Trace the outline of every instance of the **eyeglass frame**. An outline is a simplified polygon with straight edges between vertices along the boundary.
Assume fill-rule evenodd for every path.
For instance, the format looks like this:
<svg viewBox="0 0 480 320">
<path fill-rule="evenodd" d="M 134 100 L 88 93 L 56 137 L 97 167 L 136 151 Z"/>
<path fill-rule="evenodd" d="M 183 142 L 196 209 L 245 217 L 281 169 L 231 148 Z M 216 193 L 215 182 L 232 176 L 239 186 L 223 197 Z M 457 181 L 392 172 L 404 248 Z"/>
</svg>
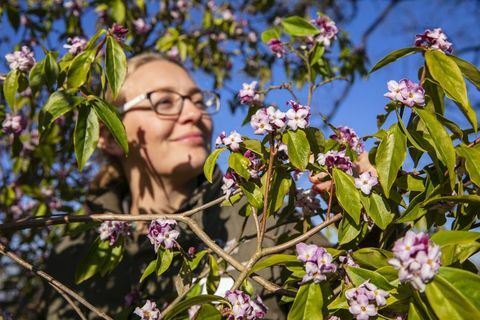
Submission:
<svg viewBox="0 0 480 320">
<path fill-rule="evenodd" d="M 158 88 L 137 96 L 124 103 L 121 108 L 120 113 L 123 114 L 127 112 L 144 100 L 148 100 L 152 111 L 159 115 L 168 116 L 172 116 L 181 114 L 184 106 L 185 100 L 189 99 L 193 104 L 192 95 L 198 93 L 203 93 L 207 92 L 212 94 L 217 97 L 216 101 L 215 112 L 201 112 L 207 114 L 214 114 L 218 112 L 220 108 L 220 97 L 218 93 L 214 91 L 204 90 L 199 89 L 192 93 L 187 95 L 183 95 L 177 91 L 166 88 Z M 158 112 L 153 105 L 151 99 L 151 95 L 156 92 L 161 90 L 176 94 L 182 99 L 181 106 L 178 113 L 168 114 L 163 114 Z"/>
</svg>

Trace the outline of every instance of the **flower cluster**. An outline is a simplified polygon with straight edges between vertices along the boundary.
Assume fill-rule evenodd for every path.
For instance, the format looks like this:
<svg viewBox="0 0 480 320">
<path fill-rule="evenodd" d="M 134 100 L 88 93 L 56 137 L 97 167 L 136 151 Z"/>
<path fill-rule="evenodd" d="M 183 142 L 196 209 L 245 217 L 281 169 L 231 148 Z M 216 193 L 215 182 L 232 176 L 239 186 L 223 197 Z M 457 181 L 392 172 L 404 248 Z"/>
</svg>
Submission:
<svg viewBox="0 0 480 320">
<path fill-rule="evenodd" d="M 135 311 L 134 309 L 134 314 L 138 315 L 141 319 L 142 320 L 156 320 L 160 319 L 161 313 L 157 306 L 156 307 L 156 303 L 149 300 L 147 300 L 145 304 L 142 308 L 136 307 Z"/>
<path fill-rule="evenodd" d="M 330 47 L 332 40 L 336 38 L 336 34 L 338 33 L 338 29 L 334 21 L 329 17 L 325 15 L 321 15 L 315 19 L 311 20 L 311 23 L 317 26 L 320 30 L 319 34 L 314 37 L 316 41 L 322 44 L 326 47 Z"/>
<path fill-rule="evenodd" d="M 231 303 L 232 307 L 228 314 L 227 319 L 230 320 L 251 320 L 260 319 L 264 318 L 268 309 L 260 297 L 254 299 L 249 296 L 242 291 L 238 290 L 229 290 L 225 292 L 225 296 L 228 300 Z"/>
<path fill-rule="evenodd" d="M 282 130 L 285 126 L 286 117 L 284 113 L 272 106 L 267 107 L 269 108 L 262 108 L 258 110 L 251 118 L 251 126 L 254 130 L 254 134 L 265 134 L 269 132 L 273 132 L 275 130 Z"/>
<path fill-rule="evenodd" d="M 127 222 L 119 221 L 104 221 L 100 226 L 98 230 L 100 234 L 99 236 L 101 240 L 109 240 L 110 245 L 114 245 L 120 237 L 120 236 L 127 237 L 131 235 L 131 224 Z"/>
<path fill-rule="evenodd" d="M 153 243 L 155 252 L 157 252 L 162 243 L 166 249 L 171 249 L 174 245 L 176 240 L 179 235 L 179 231 L 173 229 L 177 226 L 176 220 L 165 219 L 157 219 L 151 221 L 148 232 L 148 237 L 150 241 L 152 245 Z"/>
<path fill-rule="evenodd" d="M 19 70 L 24 72 L 28 72 L 35 65 L 36 61 L 34 57 L 34 53 L 30 49 L 30 48 L 26 46 L 22 46 L 21 50 L 5 55 L 7 61 L 11 70 Z"/>
<path fill-rule="evenodd" d="M 359 287 L 350 289 L 345 292 L 345 295 L 348 301 L 350 313 L 355 316 L 355 319 L 360 320 L 367 320 L 371 317 L 377 316 L 378 311 L 378 307 L 386 306 L 386 299 L 389 295 L 389 293 L 383 290 L 379 289 L 373 284 L 368 281 L 362 283 Z"/>
<path fill-rule="evenodd" d="M 63 46 L 66 50 L 67 48 L 69 52 L 70 53 L 75 56 L 80 53 L 84 50 L 87 44 L 87 40 L 82 37 L 78 37 L 70 38 L 70 36 L 67 40 L 67 44 Z"/>
<path fill-rule="evenodd" d="M 398 82 L 392 80 L 388 81 L 387 85 L 389 92 L 385 93 L 384 96 L 389 98 L 393 101 L 397 101 L 412 108 L 415 105 L 424 106 L 425 102 L 425 92 L 421 85 L 415 83 L 407 79 L 403 79 Z"/>
<path fill-rule="evenodd" d="M 378 184 L 378 178 L 367 171 L 367 172 L 362 173 L 359 177 L 354 179 L 356 188 L 360 189 L 364 194 L 370 194 L 371 190 L 374 186 Z"/>
<path fill-rule="evenodd" d="M 128 29 L 120 24 L 114 23 L 110 29 L 109 30 L 109 31 L 115 39 L 119 42 L 123 42 L 127 33 L 128 33 Z"/>
<path fill-rule="evenodd" d="M 256 154 L 250 150 L 248 150 L 244 153 L 244 157 L 248 158 L 250 160 L 250 164 L 247 170 L 249 171 L 250 177 L 255 179 L 259 177 L 259 174 L 262 163 L 260 158 L 258 158 Z"/>
<path fill-rule="evenodd" d="M 296 192 L 295 202 L 295 206 L 298 207 L 302 208 L 303 213 L 307 215 L 310 215 L 316 212 L 316 210 L 320 208 L 320 203 L 318 198 L 316 198 L 317 193 L 314 190 L 310 189 L 306 189 L 298 188 Z"/>
<path fill-rule="evenodd" d="M 336 272 L 337 267 L 332 261 L 332 256 L 324 248 L 313 245 L 308 245 L 304 243 L 300 243 L 296 245 L 297 259 L 305 263 L 306 275 L 302 278 L 302 283 L 312 280 L 316 283 L 318 283 L 326 279 L 326 274 Z"/>
<path fill-rule="evenodd" d="M 218 148 L 223 145 L 227 147 L 232 151 L 239 151 L 240 149 L 240 143 L 244 141 L 243 140 L 242 136 L 234 130 L 235 131 L 231 131 L 230 135 L 228 136 L 227 137 L 225 131 L 222 131 L 218 137 L 216 139 L 215 143 L 217 148 Z"/>
<path fill-rule="evenodd" d="M 222 188 L 221 186 L 223 193 L 228 197 L 226 198 L 230 197 L 230 194 L 234 192 L 234 191 L 238 189 L 237 179 L 236 175 L 232 170 L 228 170 L 224 175 L 222 179 L 223 179 L 223 183 Z"/>
<path fill-rule="evenodd" d="M 330 138 L 336 141 L 343 146 L 348 146 L 359 155 L 364 152 L 364 146 L 362 142 L 359 138 L 357 134 L 353 129 L 346 126 L 337 127 L 335 134 L 331 135 Z"/>
<path fill-rule="evenodd" d="M 294 130 L 300 128 L 304 129 L 309 126 L 311 113 L 310 106 L 301 105 L 296 102 L 290 99 L 287 103 L 291 108 L 286 112 L 287 122 L 287 126 Z"/>
<path fill-rule="evenodd" d="M 433 29 L 433 31 L 429 29 L 425 30 L 423 34 L 417 34 L 415 41 L 415 46 L 420 47 L 437 50 L 442 50 L 440 51 L 451 53 L 453 49 L 452 44 L 448 40 L 447 42 L 447 37 L 441 28 L 437 28 Z"/>
<path fill-rule="evenodd" d="M 239 91 L 238 96 L 239 99 L 242 104 L 247 104 L 259 101 L 260 97 L 259 96 L 255 91 L 257 85 L 257 81 L 254 81 L 249 84 L 245 83 L 242 84 L 243 88 Z"/>
<path fill-rule="evenodd" d="M 394 258 L 390 259 L 389 263 L 399 270 L 399 281 L 411 283 L 414 288 L 423 292 L 425 289 L 425 284 L 434 278 L 439 269 L 441 254 L 440 247 L 431 242 L 428 235 L 422 232 L 417 234 L 412 231 L 408 231 L 404 237 L 397 240 L 394 245 L 393 250 Z"/>
<path fill-rule="evenodd" d="M 268 45 L 271 51 L 275 54 L 277 58 L 281 58 L 286 54 L 286 50 L 283 43 L 282 43 L 280 39 L 276 38 L 274 38 L 268 41 Z"/>
<path fill-rule="evenodd" d="M 9 134 L 18 135 L 24 130 L 27 124 L 27 120 L 26 119 L 23 115 L 19 114 L 14 116 L 9 115 L 11 114 L 6 114 L 6 118 L 5 119 L 2 123 L 2 130 L 5 134 Z"/>
<path fill-rule="evenodd" d="M 327 166 L 328 170 L 331 171 L 335 167 L 345 172 L 350 175 L 354 174 L 352 169 L 353 165 L 351 161 L 350 157 L 345 155 L 345 151 L 339 151 L 331 150 L 324 154 L 320 153 L 317 157 L 318 164 Z"/>
</svg>

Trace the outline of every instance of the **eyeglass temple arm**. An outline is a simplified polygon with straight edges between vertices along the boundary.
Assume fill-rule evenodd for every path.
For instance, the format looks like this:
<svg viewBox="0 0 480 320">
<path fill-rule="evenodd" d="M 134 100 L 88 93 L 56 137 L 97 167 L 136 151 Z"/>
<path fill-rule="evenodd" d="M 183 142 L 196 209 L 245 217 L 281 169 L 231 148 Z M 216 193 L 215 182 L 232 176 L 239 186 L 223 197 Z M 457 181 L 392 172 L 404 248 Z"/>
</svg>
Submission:
<svg viewBox="0 0 480 320">
<path fill-rule="evenodd" d="M 125 103 L 122 107 L 121 110 L 122 113 L 127 111 L 137 104 L 146 99 L 147 99 L 147 94 L 142 94 L 138 96 Z"/>
</svg>

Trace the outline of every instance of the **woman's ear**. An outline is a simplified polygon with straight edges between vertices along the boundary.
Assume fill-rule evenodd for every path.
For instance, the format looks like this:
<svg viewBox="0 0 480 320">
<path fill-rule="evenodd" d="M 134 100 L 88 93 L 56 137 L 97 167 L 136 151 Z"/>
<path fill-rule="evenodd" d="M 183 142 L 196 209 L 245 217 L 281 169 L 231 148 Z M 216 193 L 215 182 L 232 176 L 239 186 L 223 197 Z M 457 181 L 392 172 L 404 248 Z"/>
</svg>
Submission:
<svg viewBox="0 0 480 320">
<path fill-rule="evenodd" d="M 112 135 L 106 127 L 102 124 L 100 126 L 100 133 L 98 142 L 97 146 L 103 151 L 112 156 L 116 157 L 120 157 L 124 155 L 123 151 L 114 139 Z"/>
</svg>

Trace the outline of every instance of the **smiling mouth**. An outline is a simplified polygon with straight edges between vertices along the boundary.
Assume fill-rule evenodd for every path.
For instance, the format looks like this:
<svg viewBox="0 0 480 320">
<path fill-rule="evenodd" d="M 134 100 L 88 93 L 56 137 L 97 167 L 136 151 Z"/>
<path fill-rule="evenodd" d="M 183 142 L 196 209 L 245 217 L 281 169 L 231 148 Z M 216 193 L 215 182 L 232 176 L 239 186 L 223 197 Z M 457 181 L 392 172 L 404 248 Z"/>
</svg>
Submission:
<svg viewBox="0 0 480 320">
<path fill-rule="evenodd" d="M 190 134 L 187 134 L 174 139 L 174 141 L 181 142 L 190 142 L 199 143 L 199 142 L 203 143 L 205 139 L 203 135 L 199 133 L 194 133 Z"/>
</svg>

